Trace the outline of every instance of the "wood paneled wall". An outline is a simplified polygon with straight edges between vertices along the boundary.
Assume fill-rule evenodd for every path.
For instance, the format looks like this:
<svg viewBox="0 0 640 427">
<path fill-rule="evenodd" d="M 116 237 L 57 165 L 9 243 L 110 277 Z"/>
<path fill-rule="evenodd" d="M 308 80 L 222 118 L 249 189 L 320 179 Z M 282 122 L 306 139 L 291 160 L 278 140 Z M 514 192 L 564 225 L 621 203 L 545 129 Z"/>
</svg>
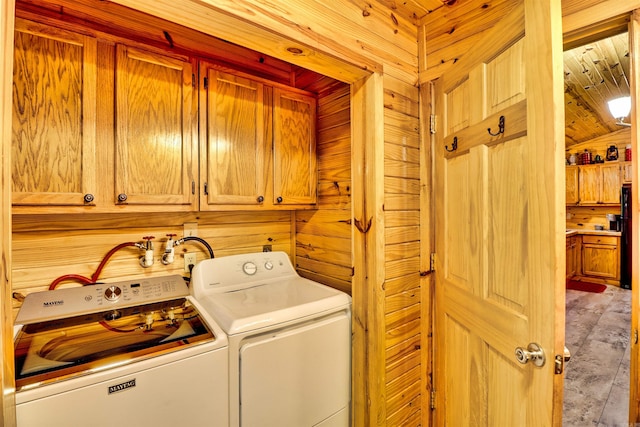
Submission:
<svg viewBox="0 0 640 427">
<path fill-rule="evenodd" d="M 384 77 L 385 95 L 384 175 L 385 247 L 385 333 L 387 425 L 420 425 L 420 417 L 429 414 L 424 405 L 429 403 L 428 392 L 422 374 L 430 368 L 423 366 L 423 353 L 431 350 L 422 346 L 423 333 L 429 325 L 429 320 L 423 318 L 421 292 L 422 283 L 420 274 L 421 260 L 420 208 L 421 184 L 420 168 L 421 164 L 419 106 L 419 93 L 417 88 L 390 77 Z M 422 414 L 413 408 L 422 408 Z"/>
<path fill-rule="evenodd" d="M 619 160 L 624 160 L 625 156 L 625 147 L 631 143 L 631 132 L 630 128 L 623 128 L 619 130 L 578 144 L 573 145 L 565 150 L 567 159 L 572 153 L 577 154 L 582 153 L 586 148 L 592 155 L 592 159 L 594 159 L 596 155 L 600 155 L 604 161 L 606 158 L 607 150 L 611 145 L 615 145 L 618 148 Z"/>
<path fill-rule="evenodd" d="M 295 220 L 296 267 L 302 276 L 331 286 L 351 294 L 351 277 L 353 273 L 351 191 L 351 145 L 350 86 L 343 83 L 340 88 L 329 93 L 320 95 L 318 99 L 317 130 L 318 181 L 318 211 L 301 211 L 294 214 Z"/>
<path fill-rule="evenodd" d="M 114 281 L 126 278 L 175 274 L 184 274 L 182 255 L 186 252 L 195 252 L 198 261 L 208 258 L 209 254 L 205 246 L 196 241 L 189 241 L 175 248 L 176 257 L 173 264 L 165 265 L 160 261 L 168 234 L 176 234 L 178 239 L 184 236 L 184 223 L 197 223 L 197 236 L 205 240 L 212 248 L 216 257 L 241 253 L 262 251 L 264 245 L 271 245 L 272 249 L 292 253 L 293 245 L 292 213 L 288 211 L 272 212 L 246 212 L 142 214 L 62 215 L 17 215 L 13 217 L 13 291 L 25 294 L 35 291 L 46 290 L 53 280 L 66 274 L 76 274 L 89 277 L 93 274 L 104 257 L 113 247 L 126 242 L 144 242 L 143 236 L 154 236 L 154 265 L 148 268 L 141 267 L 138 261 L 143 252 L 135 247 L 124 248 L 114 254 L 103 270 L 100 279 L 106 281 Z M 59 286 L 77 286 L 78 282 L 68 281 Z M 19 307 L 19 303 L 14 300 L 14 307 Z"/>
<path fill-rule="evenodd" d="M 4 54 L 0 56 L 0 135 L 2 159 L 0 166 L 1 183 L 0 192 L 1 196 L 0 233 L 2 240 L 0 247 L 0 359 L 2 366 L 0 373 L 0 390 L 2 398 L 0 404 L 0 425 L 12 427 L 15 417 L 15 397 L 13 393 L 14 383 L 13 336 L 13 321 L 11 305 L 11 267 L 12 263 L 11 242 L 11 144 L 7 142 L 11 140 L 12 116 L 13 107 L 11 102 L 12 96 L 13 55 L 6 53 L 12 51 L 15 20 L 14 13 L 14 0 L 0 0 L 0 49 Z"/>
</svg>

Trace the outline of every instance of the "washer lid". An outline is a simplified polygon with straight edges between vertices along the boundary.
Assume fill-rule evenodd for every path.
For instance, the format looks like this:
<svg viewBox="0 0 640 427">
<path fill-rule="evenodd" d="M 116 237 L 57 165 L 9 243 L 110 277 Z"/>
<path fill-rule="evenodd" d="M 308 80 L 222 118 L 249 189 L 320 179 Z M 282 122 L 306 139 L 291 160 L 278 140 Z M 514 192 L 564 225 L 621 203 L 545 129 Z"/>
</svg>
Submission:
<svg viewBox="0 0 640 427">
<path fill-rule="evenodd" d="M 197 301 L 216 321 L 228 335 L 232 335 L 269 327 L 293 320 L 299 319 L 324 313 L 336 311 L 350 307 L 351 299 L 347 294 L 329 287 L 298 276 L 270 282 L 258 283 L 246 288 L 201 296 Z"/>
</svg>

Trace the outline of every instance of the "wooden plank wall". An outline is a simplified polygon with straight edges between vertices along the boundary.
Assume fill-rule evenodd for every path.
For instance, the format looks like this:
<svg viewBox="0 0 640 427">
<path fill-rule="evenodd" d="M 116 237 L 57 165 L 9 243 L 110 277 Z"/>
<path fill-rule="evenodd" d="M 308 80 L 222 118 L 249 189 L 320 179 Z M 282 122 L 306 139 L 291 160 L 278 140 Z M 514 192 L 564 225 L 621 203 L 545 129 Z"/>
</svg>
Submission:
<svg viewBox="0 0 640 427">
<path fill-rule="evenodd" d="M 619 160 L 624 160 L 625 147 L 631 143 L 631 132 L 630 128 L 623 128 L 619 130 L 578 144 L 573 145 L 565 149 L 567 160 L 572 153 L 577 154 L 582 153 L 586 148 L 592 155 L 592 159 L 594 159 L 596 155 L 600 155 L 603 159 L 606 159 L 607 150 L 611 145 L 615 145 L 618 148 Z"/>
<path fill-rule="evenodd" d="M 423 417 L 428 416 L 428 394 L 422 373 L 428 371 L 428 367 L 423 365 L 423 353 L 431 350 L 421 346 L 424 332 L 429 326 L 429 320 L 422 317 L 421 285 L 425 284 L 420 279 L 421 254 L 420 177 L 421 156 L 420 149 L 419 92 L 417 88 L 391 77 L 385 77 L 384 188 L 385 235 L 385 282 L 386 374 L 387 425 L 420 425 Z M 415 410 L 422 407 L 422 412 Z"/>
<path fill-rule="evenodd" d="M 352 256 L 351 219 L 351 167 L 350 86 L 343 83 L 340 88 L 327 94 L 322 94 L 318 97 L 317 132 L 318 182 L 318 211 L 300 211 L 295 214 L 295 223 L 296 267 L 302 276 L 331 286 L 351 294 L 351 281 L 353 262 Z"/>
<path fill-rule="evenodd" d="M 292 213 L 288 211 L 267 212 L 171 213 L 136 214 L 66 215 L 14 215 L 13 220 L 12 248 L 13 264 L 12 272 L 13 278 L 12 291 L 24 294 L 35 291 L 46 290 L 53 280 L 66 274 L 76 274 L 89 277 L 93 274 L 104 257 L 113 247 L 125 242 L 143 242 L 143 236 L 154 236 L 154 265 L 148 268 L 142 268 L 137 260 L 142 254 L 138 248 L 125 248 L 115 253 L 106 265 L 99 279 L 113 281 L 129 278 L 175 274 L 183 274 L 183 252 L 195 252 L 198 261 L 209 258 L 208 251 L 200 242 L 190 241 L 175 248 L 176 255 L 174 264 L 165 266 L 160 261 L 168 234 L 176 234 L 178 239 L 184 236 L 183 223 L 197 223 L 197 236 L 205 240 L 212 248 L 216 257 L 241 253 L 262 251 L 264 245 L 271 245 L 273 249 L 292 253 L 293 245 Z M 77 286 L 77 282 L 69 281 L 59 286 Z M 14 309 L 19 307 L 19 302 L 14 299 Z"/>
<path fill-rule="evenodd" d="M 2 187 L 0 188 L 2 213 L 0 219 L 0 234 L 2 241 L 0 248 L 0 323 L 0 360 L 2 367 L 0 374 L 0 390 L 2 396 L 0 404 L 0 425 L 11 427 L 15 418 L 15 397 L 13 393 L 14 385 L 13 336 L 11 298 L 11 265 L 12 261 L 11 246 L 11 190 L 10 186 L 11 178 L 11 144 L 6 142 L 11 140 L 12 116 L 12 85 L 13 55 L 5 54 L 13 49 L 14 17 L 15 0 L 0 0 L 0 51 L 5 53 L 0 60 L 0 135 L 2 159 L 0 169 Z"/>
</svg>

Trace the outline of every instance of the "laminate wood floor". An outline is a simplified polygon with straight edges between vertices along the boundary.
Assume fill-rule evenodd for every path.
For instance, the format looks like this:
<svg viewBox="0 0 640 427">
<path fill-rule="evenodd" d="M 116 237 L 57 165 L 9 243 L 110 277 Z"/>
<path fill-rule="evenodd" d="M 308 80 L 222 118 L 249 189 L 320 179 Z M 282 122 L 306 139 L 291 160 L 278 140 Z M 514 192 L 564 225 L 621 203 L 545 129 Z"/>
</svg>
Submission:
<svg viewBox="0 0 640 427">
<path fill-rule="evenodd" d="M 629 392 L 631 297 L 631 291 L 614 286 L 608 286 L 604 292 L 599 294 L 572 290 L 566 290 L 566 344 L 572 355 L 571 359 L 565 366 L 563 426 L 568 427 L 594 426 L 599 427 L 628 426 L 628 404 Z"/>
</svg>

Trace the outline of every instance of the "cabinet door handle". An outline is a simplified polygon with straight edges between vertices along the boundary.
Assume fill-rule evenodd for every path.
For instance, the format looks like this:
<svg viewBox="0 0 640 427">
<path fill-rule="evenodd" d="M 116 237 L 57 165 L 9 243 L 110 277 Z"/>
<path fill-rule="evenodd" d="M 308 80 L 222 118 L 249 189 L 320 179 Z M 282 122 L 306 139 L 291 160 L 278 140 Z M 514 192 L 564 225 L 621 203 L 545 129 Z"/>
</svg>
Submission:
<svg viewBox="0 0 640 427">
<path fill-rule="evenodd" d="M 124 193 L 122 193 L 117 196 L 118 202 L 125 202 L 127 199 L 127 195 Z"/>
<path fill-rule="evenodd" d="M 89 193 L 85 194 L 83 199 L 85 203 L 90 203 L 94 201 L 94 195 Z"/>
<path fill-rule="evenodd" d="M 283 199 L 280 195 L 279 198 L 278 196 L 276 200 L 277 202 L 278 203 L 282 203 L 283 201 Z"/>
<path fill-rule="evenodd" d="M 264 201 L 264 197 L 262 196 L 258 196 L 257 198 L 257 202 L 260 203 L 262 203 Z"/>
</svg>

